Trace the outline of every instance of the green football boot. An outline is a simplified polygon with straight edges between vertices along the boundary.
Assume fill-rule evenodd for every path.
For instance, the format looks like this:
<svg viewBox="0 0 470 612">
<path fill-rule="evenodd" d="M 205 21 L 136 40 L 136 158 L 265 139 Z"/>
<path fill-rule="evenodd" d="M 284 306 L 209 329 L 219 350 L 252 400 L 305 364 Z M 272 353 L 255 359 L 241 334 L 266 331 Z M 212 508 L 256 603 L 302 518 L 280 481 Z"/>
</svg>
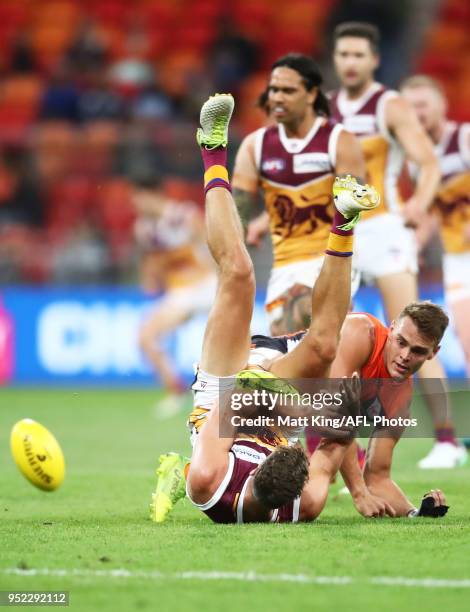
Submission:
<svg viewBox="0 0 470 612">
<path fill-rule="evenodd" d="M 210 150 L 218 147 L 226 147 L 228 142 L 228 129 L 234 106 L 234 97 L 230 94 L 216 94 L 208 99 L 202 106 L 200 114 L 200 123 L 201 127 L 197 130 L 196 137 L 197 142 L 200 146 Z"/>
<path fill-rule="evenodd" d="M 189 463 L 189 459 L 177 453 L 170 452 L 166 454 L 161 455 L 159 459 L 159 465 L 156 471 L 158 478 L 156 489 L 152 496 L 152 500 L 150 506 L 150 516 L 151 520 L 157 523 L 164 522 L 176 503 L 181 499 L 185 497 L 186 491 L 186 484 L 184 472 L 185 465 Z"/>
</svg>

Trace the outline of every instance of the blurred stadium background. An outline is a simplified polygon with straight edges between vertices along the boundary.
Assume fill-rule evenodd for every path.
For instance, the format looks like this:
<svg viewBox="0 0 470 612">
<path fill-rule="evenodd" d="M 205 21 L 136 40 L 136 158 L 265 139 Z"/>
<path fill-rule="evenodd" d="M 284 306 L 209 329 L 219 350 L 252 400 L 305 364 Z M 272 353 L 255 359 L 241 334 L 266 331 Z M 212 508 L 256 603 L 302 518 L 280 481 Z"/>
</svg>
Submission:
<svg viewBox="0 0 470 612">
<path fill-rule="evenodd" d="M 211 93 L 224 90 L 234 93 L 237 104 L 230 151 L 232 158 L 242 137 L 264 121 L 254 104 L 275 58 L 291 50 L 312 54 L 320 63 L 333 87 L 330 58 L 330 34 L 335 24 L 348 19 L 372 21 L 382 30 L 382 62 L 378 79 L 393 87 L 404 77 L 419 70 L 440 80 L 449 98 L 451 119 L 470 121 L 470 2 L 461 0 L 291 0 L 287 3 L 275 0 L 147 0 L 0 0 L 0 382 L 4 384 L 155 384 L 137 345 L 137 325 L 154 297 L 144 296 L 138 288 L 138 255 L 133 236 L 134 213 L 129 193 L 129 179 L 136 170 L 157 168 L 168 197 L 202 206 L 201 167 L 194 135 L 200 104 Z M 187 379 L 198 356 L 204 317 L 192 321 L 167 339 L 170 350 Z M 424 295 L 442 301 L 440 245 L 437 237 L 421 256 L 421 287 Z M 253 252 L 259 288 L 254 329 L 266 331 L 262 303 L 271 257 L 268 243 Z M 448 333 L 442 357 L 449 375 L 464 375 L 464 360 L 454 336 Z M 355 307 L 379 314 L 381 306 L 375 289 L 361 288 Z"/>
</svg>

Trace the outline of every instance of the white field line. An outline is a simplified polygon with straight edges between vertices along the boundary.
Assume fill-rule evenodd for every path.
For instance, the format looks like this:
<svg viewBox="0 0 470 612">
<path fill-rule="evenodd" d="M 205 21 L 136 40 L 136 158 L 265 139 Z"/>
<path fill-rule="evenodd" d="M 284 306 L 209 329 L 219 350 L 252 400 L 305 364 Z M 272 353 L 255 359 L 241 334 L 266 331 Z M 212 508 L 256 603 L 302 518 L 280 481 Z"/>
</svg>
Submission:
<svg viewBox="0 0 470 612">
<path fill-rule="evenodd" d="M 256 572 L 192 571 L 169 573 L 161 572 L 157 570 L 149 571 L 119 569 L 101 570 L 79 569 L 51 569 L 45 568 L 31 569 L 7 568 L 0 570 L 0 574 L 27 577 L 43 576 L 60 577 L 111 578 L 119 578 L 159 580 L 229 580 L 245 582 L 285 582 L 318 585 L 336 585 L 369 584 L 381 586 L 429 588 L 470 588 L 470 579 L 449 579 L 382 576 L 368 577 L 334 576 L 316 576 L 301 574 L 261 574 Z"/>
</svg>

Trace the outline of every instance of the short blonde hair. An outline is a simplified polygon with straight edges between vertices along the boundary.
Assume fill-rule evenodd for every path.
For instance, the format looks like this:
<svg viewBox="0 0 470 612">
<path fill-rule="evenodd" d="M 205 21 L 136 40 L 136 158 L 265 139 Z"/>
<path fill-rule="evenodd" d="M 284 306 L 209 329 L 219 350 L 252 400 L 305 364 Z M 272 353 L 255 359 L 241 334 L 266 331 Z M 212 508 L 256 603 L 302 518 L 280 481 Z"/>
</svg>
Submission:
<svg viewBox="0 0 470 612">
<path fill-rule="evenodd" d="M 422 87 L 428 87 L 435 90 L 437 92 L 445 99 L 445 93 L 443 88 L 440 82 L 433 78 L 427 75 L 421 74 L 417 74 L 419 75 L 414 75 L 407 78 L 400 84 L 400 90 L 402 91 L 408 88 L 410 89 Z"/>
</svg>

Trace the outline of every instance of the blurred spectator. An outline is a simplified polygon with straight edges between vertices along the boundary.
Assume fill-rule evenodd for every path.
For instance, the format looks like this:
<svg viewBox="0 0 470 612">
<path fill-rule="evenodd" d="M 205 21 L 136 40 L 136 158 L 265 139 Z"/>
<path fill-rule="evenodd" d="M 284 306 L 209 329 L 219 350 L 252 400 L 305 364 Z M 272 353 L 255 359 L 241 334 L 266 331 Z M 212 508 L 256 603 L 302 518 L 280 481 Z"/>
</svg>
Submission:
<svg viewBox="0 0 470 612">
<path fill-rule="evenodd" d="M 97 120 L 117 120 L 124 119 L 126 115 L 126 110 L 124 101 L 120 95 L 111 89 L 108 75 L 102 67 L 87 71 L 85 82 L 85 90 L 81 94 L 78 103 L 78 111 L 79 119 L 83 122 L 87 122 Z"/>
<path fill-rule="evenodd" d="M 103 238 L 89 226 L 84 224 L 71 235 L 68 241 L 57 247 L 51 261 L 52 280 L 57 283 L 66 284 L 74 283 L 89 284 L 104 282 L 110 279 L 111 269 L 110 255 Z"/>
<path fill-rule="evenodd" d="M 131 124 L 125 133 L 124 131 L 116 153 L 115 164 L 115 169 L 117 174 L 123 175 L 131 177 L 141 173 L 148 173 L 157 171 L 161 174 L 167 173 L 170 169 L 165 143 L 160 147 L 156 137 L 163 141 L 171 140 L 172 136 L 171 132 L 168 127 L 158 123 L 150 125 L 146 122 L 142 121 Z"/>
<path fill-rule="evenodd" d="M 38 241 L 40 229 L 44 221 L 44 203 L 42 191 L 28 162 L 27 156 L 23 150 L 16 148 L 9 148 L 2 152 L 0 158 L 0 283 L 44 280 L 44 259 L 41 246 Z"/>
<path fill-rule="evenodd" d="M 65 62 L 60 62 L 56 67 L 54 72 L 45 91 L 41 102 L 39 115 L 41 119 L 60 119 L 72 122 L 78 121 L 79 115 L 78 109 L 79 97 L 79 92 L 72 79 Z"/>
<path fill-rule="evenodd" d="M 78 76 L 83 72 L 104 68 L 107 58 L 108 50 L 102 35 L 96 22 L 91 19 L 85 18 L 81 23 L 75 36 L 67 52 L 66 57 L 69 64 L 74 73 Z"/>
<path fill-rule="evenodd" d="M 159 120 L 165 120 L 171 118 L 172 114 L 172 105 L 170 100 L 160 88 L 154 84 L 146 87 L 138 94 L 132 105 L 131 111 L 131 115 L 133 119 L 150 121 Z"/>
<path fill-rule="evenodd" d="M 17 73 L 30 73 L 37 70 L 37 65 L 33 49 L 31 43 L 31 37 L 29 31 L 25 30 L 26 31 L 20 31 L 18 35 L 15 39 L 12 45 L 10 67 L 12 72 Z"/>
<path fill-rule="evenodd" d="M 32 227 L 42 227 L 44 220 L 44 206 L 43 195 L 39 183 L 24 151 L 17 148 L 10 148 L 3 151 L 0 158 L 0 225 L 24 225 Z"/>
<path fill-rule="evenodd" d="M 241 81 L 257 69 L 257 65 L 258 49 L 256 44 L 237 30 L 232 19 L 226 17 L 221 20 L 218 29 L 218 35 L 209 52 L 216 91 L 225 91 L 236 92 L 241 83 Z"/>
<path fill-rule="evenodd" d="M 122 58 L 115 62 L 111 67 L 110 73 L 113 84 L 126 94 L 133 95 L 143 88 L 152 84 L 154 80 L 154 68 L 147 60 L 150 50 L 150 41 L 145 27 L 141 19 L 137 17 L 130 25 L 125 38 Z"/>
</svg>

